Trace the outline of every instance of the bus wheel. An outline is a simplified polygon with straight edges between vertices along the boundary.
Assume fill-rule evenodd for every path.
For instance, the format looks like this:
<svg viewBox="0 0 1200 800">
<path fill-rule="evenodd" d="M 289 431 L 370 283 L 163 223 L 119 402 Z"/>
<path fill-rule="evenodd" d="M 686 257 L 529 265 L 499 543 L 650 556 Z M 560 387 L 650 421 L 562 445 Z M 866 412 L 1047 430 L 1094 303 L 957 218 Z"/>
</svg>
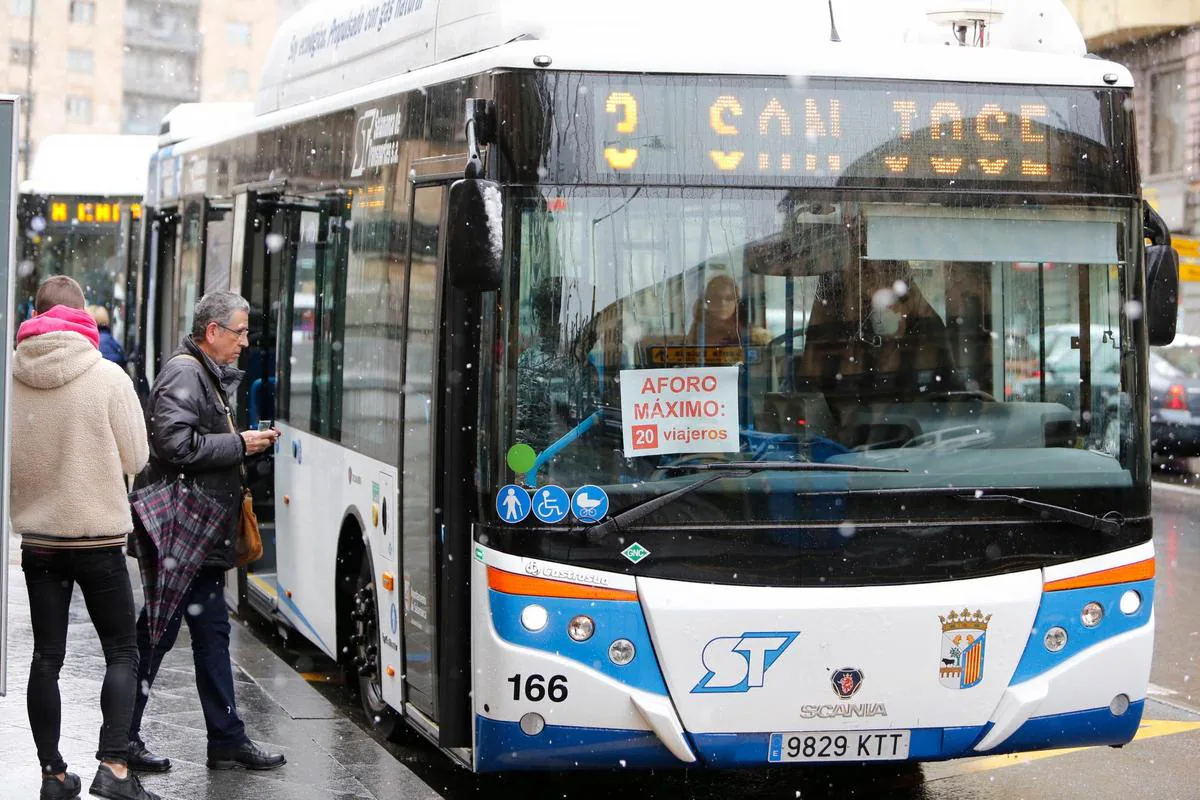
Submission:
<svg viewBox="0 0 1200 800">
<path fill-rule="evenodd" d="M 352 686 L 356 684 L 359 701 L 371 727 L 385 737 L 393 737 L 399 725 L 399 716 L 383 699 L 380 675 L 380 643 L 375 588 L 369 555 L 364 554 L 351 608 L 352 634 L 350 638 L 351 656 L 347 670 L 347 684 Z"/>
</svg>

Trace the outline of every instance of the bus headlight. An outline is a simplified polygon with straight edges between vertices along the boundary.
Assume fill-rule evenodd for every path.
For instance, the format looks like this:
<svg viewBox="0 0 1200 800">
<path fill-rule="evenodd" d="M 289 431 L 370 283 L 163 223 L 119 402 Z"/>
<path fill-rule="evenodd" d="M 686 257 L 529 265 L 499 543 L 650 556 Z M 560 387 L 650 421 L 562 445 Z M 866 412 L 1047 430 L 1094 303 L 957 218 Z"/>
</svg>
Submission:
<svg viewBox="0 0 1200 800">
<path fill-rule="evenodd" d="M 629 664 L 635 657 L 635 648 L 632 642 L 625 639 L 618 639 L 611 644 L 609 650 L 609 658 L 615 665 L 622 666 Z"/>
<path fill-rule="evenodd" d="M 1126 591 L 1122 596 L 1119 602 L 1119 607 L 1122 613 L 1129 615 L 1136 613 L 1140 608 L 1142 601 L 1140 593 L 1132 589 Z"/>
<path fill-rule="evenodd" d="M 1104 616 L 1104 609 L 1100 603 L 1093 601 L 1086 604 L 1081 611 L 1081 621 L 1084 626 L 1088 628 L 1096 627 L 1100 623 Z"/>
<path fill-rule="evenodd" d="M 1067 633 L 1065 629 L 1061 627 L 1055 626 L 1047 631 L 1044 637 L 1044 645 L 1049 652 L 1059 652 L 1064 648 L 1067 642 Z"/>
<path fill-rule="evenodd" d="M 521 613 L 521 622 L 524 627 L 531 632 L 538 632 L 545 628 L 548 622 L 548 613 L 544 607 L 535 604 L 531 604 L 523 609 Z"/>
<path fill-rule="evenodd" d="M 589 617 L 585 615 L 578 615 L 571 620 L 568 625 L 568 634 L 574 641 L 581 642 L 590 639 L 594 632 L 595 628 L 593 620 Z"/>
</svg>

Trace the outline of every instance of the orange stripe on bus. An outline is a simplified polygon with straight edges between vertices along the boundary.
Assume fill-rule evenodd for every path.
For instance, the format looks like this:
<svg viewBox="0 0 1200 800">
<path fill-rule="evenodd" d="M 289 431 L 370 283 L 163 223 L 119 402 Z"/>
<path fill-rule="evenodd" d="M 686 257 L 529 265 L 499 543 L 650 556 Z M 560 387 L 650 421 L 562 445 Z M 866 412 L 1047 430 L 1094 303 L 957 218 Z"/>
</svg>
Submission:
<svg viewBox="0 0 1200 800">
<path fill-rule="evenodd" d="M 522 575 L 504 571 L 488 566 L 488 580 L 490 588 L 507 594 L 580 599 L 637 601 L 637 593 L 632 591 L 602 588 Z"/>
<path fill-rule="evenodd" d="M 1155 566 L 1154 559 L 1150 558 L 1142 561 L 1096 572 L 1049 582 L 1044 585 L 1044 591 L 1056 591 L 1109 585 L 1151 579 L 1155 574 Z"/>
</svg>

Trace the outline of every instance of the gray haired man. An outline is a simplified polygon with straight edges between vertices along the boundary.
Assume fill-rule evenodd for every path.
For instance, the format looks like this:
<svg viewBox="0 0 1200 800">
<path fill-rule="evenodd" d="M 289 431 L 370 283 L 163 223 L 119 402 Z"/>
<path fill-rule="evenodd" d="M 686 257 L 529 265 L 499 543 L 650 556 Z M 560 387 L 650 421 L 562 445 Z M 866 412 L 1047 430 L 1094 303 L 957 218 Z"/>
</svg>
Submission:
<svg viewBox="0 0 1200 800">
<path fill-rule="evenodd" d="M 191 335 L 185 336 L 179 348 L 162 367 L 152 389 L 148 407 L 150 462 L 136 485 L 149 485 L 164 477 L 184 474 L 210 495 L 229 503 L 228 531 L 215 542 L 162 638 L 151 648 L 147 613 L 144 607 L 137 622 L 140 685 L 130 729 L 129 767 L 145 771 L 167 771 L 171 760 L 148 751 L 139 730 L 151 687 L 164 655 L 172 648 L 184 620 L 189 626 L 198 691 L 208 733 L 208 768 L 215 769 L 243 768 L 262 770 L 284 765 L 284 755 L 268 753 L 249 739 L 236 708 L 229 650 L 230 624 L 223 593 L 226 571 L 234 565 L 236 536 L 242 495 L 242 471 L 246 458 L 268 451 L 278 436 L 278 430 L 232 432 L 229 421 L 228 395 L 243 375 L 233 367 L 248 339 L 248 302 L 237 294 L 216 291 L 205 296 L 196 304 Z"/>
</svg>

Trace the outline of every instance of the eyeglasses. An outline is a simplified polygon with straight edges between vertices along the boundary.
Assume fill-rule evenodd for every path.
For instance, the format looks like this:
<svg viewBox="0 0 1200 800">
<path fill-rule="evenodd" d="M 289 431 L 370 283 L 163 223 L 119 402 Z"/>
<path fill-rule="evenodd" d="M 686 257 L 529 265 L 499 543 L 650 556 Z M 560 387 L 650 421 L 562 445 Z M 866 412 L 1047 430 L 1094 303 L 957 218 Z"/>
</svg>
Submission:
<svg viewBox="0 0 1200 800">
<path fill-rule="evenodd" d="M 219 327 L 230 333 L 234 334 L 236 338 L 240 339 L 244 338 L 248 341 L 249 328 L 244 328 L 236 329 L 230 328 L 220 323 L 214 323 Z"/>
</svg>

